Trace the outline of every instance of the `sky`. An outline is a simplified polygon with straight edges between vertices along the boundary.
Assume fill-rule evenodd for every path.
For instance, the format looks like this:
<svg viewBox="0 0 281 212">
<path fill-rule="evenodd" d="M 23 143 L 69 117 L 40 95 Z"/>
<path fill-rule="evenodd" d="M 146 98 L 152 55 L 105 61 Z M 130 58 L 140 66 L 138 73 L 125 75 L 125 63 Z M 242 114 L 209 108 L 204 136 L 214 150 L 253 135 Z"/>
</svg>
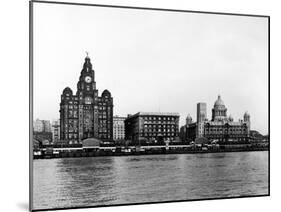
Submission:
<svg viewBox="0 0 281 212">
<path fill-rule="evenodd" d="M 34 68 L 33 72 L 34 104 L 34 118 L 50 120 L 59 119 L 59 113 L 60 95 L 65 87 L 70 87 L 76 94 L 77 84 L 87 51 L 95 72 L 95 80 L 100 95 L 105 88 L 110 91 L 114 100 L 114 115 L 125 116 L 139 112 L 178 112 L 180 116 L 180 125 L 185 124 L 185 118 L 189 113 L 196 121 L 196 103 L 201 102 L 207 102 L 207 116 L 211 120 L 211 111 L 219 93 L 227 108 L 227 113 L 233 117 L 235 121 L 242 118 L 247 110 L 251 116 L 251 128 L 264 134 L 268 134 L 268 25 L 267 18 L 209 14 L 130 9 L 34 3 Z"/>
</svg>

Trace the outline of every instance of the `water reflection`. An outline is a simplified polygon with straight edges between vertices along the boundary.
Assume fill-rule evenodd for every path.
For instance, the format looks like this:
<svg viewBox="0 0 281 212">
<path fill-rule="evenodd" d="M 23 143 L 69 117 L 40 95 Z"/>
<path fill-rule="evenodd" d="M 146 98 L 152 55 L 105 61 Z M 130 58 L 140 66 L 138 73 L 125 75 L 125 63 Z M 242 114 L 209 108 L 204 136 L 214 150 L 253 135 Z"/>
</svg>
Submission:
<svg viewBox="0 0 281 212">
<path fill-rule="evenodd" d="M 268 194 L 268 177 L 267 162 L 268 164 L 267 152 L 242 152 L 240 153 L 221 153 L 185 155 L 154 155 L 119 157 L 68 158 L 47 160 L 34 160 L 34 205 L 35 209 L 82 206 L 135 203 L 140 202 L 150 202 L 193 199 L 248 195 Z"/>
</svg>

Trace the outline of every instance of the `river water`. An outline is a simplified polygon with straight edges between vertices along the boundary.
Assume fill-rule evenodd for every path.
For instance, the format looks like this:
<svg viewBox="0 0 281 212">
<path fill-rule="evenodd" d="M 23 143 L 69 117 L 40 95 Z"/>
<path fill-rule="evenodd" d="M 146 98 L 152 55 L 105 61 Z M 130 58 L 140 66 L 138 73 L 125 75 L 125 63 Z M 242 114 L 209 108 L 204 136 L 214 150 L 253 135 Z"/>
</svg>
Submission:
<svg viewBox="0 0 281 212">
<path fill-rule="evenodd" d="M 81 158 L 69 158 L 34 160 L 34 175 L 33 194 L 34 198 L 33 205 L 34 209 L 58 208 L 69 207 L 92 206 L 118 204 L 139 203 L 178 200 L 184 200 L 254 195 L 261 195 L 268 194 L 268 151 L 262 151 L 260 152 L 244 152 L 222 153 L 194 154 L 162 155 L 129 156 L 121 157 L 103 157 Z"/>
</svg>

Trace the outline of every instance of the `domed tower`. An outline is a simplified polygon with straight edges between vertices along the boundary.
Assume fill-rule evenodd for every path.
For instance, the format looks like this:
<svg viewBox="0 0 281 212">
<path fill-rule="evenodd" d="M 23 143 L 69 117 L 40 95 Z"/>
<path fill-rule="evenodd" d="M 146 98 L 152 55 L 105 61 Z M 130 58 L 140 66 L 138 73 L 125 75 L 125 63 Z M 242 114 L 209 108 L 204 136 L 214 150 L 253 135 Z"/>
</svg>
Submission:
<svg viewBox="0 0 281 212">
<path fill-rule="evenodd" d="M 186 118 L 186 125 L 188 125 L 192 123 L 192 118 L 189 113 Z"/>
<path fill-rule="evenodd" d="M 223 100 L 222 100 L 220 95 L 218 95 L 218 99 L 216 100 L 214 104 L 214 108 L 212 110 L 212 121 L 226 121 L 227 119 L 227 109 L 224 104 Z"/>
<path fill-rule="evenodd" d="M 113 99 L 110 92 L 106 89 L 102 92 L 101 98 L 100 96 L 99 101 L 100 105 L 104 105 L 100 108 L 100 112 L 102 115 L 99 119 L 101 123 L 103 123 L 104 124 L 100 126 L 101 133 L 100 134 L 100 138 L 104 139 L 108 139 L 113 138 Z M 106 128 L 103 126 L 107 126 Z"/>
<path fill-rule="evenodd" d="M 95 138 L 107 140 L 113 140 L 113 98 L 110 92 L 106 89 L 100 97 L 96 88 L 95 76 L 95 72 L 93 69 L 90 58 L 87 52 L 77 85 L 76 96 L 69 87 L 66 87 L 61 95 L 60 112 L 61 140 L 66 140 L 69 144 L 76 143 L 81 143 L 83 139 L 91 138 Z"/>
<path fill-rule="evenodd" d="M 78 83 L 77 84 L 77 96 L 84 98 L 84 96 L 80 96 L 83 94 L 91 97 L 92 98 L 98 95 L 96 88 L 95 76 L 95 72 L 92 67 L 91 61 L 88 55 L 87 55 L 84 62 L 82 71 L 81 71 Z"/>
<path fill-rule="evenodd" d="M 73 94 L 72 90 L 70 89 L 72 88 L 66 87 L 63 91 L 63 95 L 66 96 L 72 96 Z"/>
</svg>

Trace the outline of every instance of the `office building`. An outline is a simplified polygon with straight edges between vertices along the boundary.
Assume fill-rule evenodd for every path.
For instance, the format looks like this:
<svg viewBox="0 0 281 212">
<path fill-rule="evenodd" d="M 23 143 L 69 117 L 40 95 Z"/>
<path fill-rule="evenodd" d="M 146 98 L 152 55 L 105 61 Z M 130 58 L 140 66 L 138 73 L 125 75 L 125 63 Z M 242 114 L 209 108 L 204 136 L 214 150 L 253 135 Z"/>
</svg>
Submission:
<svg viewBox="0 0 281 212">
<path fill-rule="evenodd" d="M 124 140 L 125 138 L 125 125 L 124 120 L 125 122 L 126 117 L 113 116 L 113 139 L 116 140 Z"/>
<path fill-rule="evenodd" d="M 110 92 L 108 90 L 104 90 L 100 97 L 96 87 L 95 74 L 90 59 L 87 54 L 77 85 L 77 92 L 74 94 L 72 90 L 68 87 L 64 89 L 61 96 L 60 111 L 60 139 L 68 142 L 69 144 L 74 143 L 82 143 L 82 140 L 88 138 L 95 138 L 107 141 L 113 140 L 113 99 Z"/>
<path fill-rule="evenodd" d="M 128 116 L 125 121 L 125 140 L 131 140 L 134 144 L 143 143 L 162 143 L 165 141 L 172 141 L 176 140 L 179 136 L 179 113 L 160 113 L 154 112 L 148 113 L 150 112 L 140 112 L 133 115 Z"/>
</svg>

